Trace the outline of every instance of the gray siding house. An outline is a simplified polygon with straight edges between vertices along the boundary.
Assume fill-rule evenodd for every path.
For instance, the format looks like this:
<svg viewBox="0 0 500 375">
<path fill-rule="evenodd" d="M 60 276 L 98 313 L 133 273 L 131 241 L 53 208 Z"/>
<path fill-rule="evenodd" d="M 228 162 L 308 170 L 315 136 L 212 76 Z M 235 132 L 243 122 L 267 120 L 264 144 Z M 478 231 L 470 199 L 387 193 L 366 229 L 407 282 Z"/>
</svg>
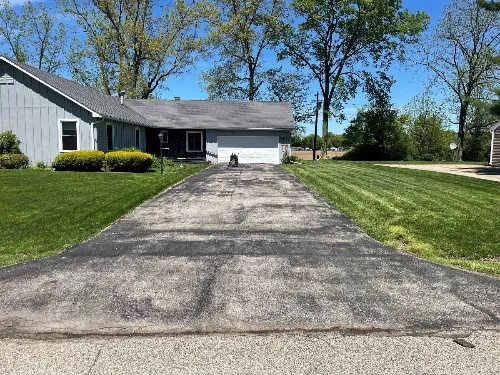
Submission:
<svg viewBox="0 0 500 375">
<path fill-rule="evenodd" d="M 21 151 L 28 156 L 33 164 L 38 162 L 51 163 L 58 154 L 75 150 L 98 150 L 107 151 L 132 146 L 156 155 L 160 154 L 159 133 L 164 134 L 163 154 L 170 158 L 204 160 L 215 163 L 227 163 L 232 152 L 239 154 L 241 163 L 279 163 L 284 154 L 290 152 L 291 132 L 294 127 L 291 105 L 285 102 L 216 101 L 202 100 L 162 100 L 154 99 L 136 100 L 113 97 L 93 89 L 13 60 L 0 55 L 0 132 L 12 130 L 21 140 Z"/>
<path fill-rule="evenodd" d="M 490 161 L 490 165 L 497 167 L 500 167 L 500 122 L 498 122 L 491 127 L 492 138 L 491 145 Z"/>
</svg>

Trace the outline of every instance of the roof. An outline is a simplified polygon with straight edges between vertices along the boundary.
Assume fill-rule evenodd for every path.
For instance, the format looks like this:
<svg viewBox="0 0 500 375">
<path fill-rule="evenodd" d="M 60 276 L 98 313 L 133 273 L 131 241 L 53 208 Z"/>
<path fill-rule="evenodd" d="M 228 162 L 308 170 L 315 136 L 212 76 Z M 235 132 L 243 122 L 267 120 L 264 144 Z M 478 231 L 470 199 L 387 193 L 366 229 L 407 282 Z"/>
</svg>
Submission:
<svg viewBox="0 0 500 375">
<path fill-rule="evenodd" d="M 81 85 L 75 82 L 38 69 L 26 64 L 12 60 L 4 56 L 0 56 L 0 59 L 17 68 L 41 82 L 90 111 L 95 113 L 94 116 L 117 120 L 145 126 L 149 125 L 146 119 L 136 112 L 120 104 L 119 98 L 105 94 L 95 89 Z"/>
<path fill-rule="evenodd" d="M 493 124 L 490 129 L 491 129 L 492 133 L 493 132 L 498 128 L 500 127 L 500 122 L 496 122 L 498 123 Z"/>
<path fill-rule="evenodd" d="M 186 129 L 294 129 L 294 122 L 292 108 L 290 102 L 261 101 L 192 100 L 125 99 L 125 105 L 142 115 L 152 126 L 161 128 Z"/>
<path fill-rule="evenodd" d="M 75 82 L 10 59 L 0 55 L 0 60 L 13 66 L 49 87 L 65 97 L 93 113 L 93 117 L 99 117 L 152 127 L 184 129 L 294 129 L 294 124 L 292 108 L 289 102 L 191 100 L 133 99 L 125 99 L 125 105 L 120 104 L 119 98 L 111 96 L 89 87 L 83 86 Z"/>
</svg>

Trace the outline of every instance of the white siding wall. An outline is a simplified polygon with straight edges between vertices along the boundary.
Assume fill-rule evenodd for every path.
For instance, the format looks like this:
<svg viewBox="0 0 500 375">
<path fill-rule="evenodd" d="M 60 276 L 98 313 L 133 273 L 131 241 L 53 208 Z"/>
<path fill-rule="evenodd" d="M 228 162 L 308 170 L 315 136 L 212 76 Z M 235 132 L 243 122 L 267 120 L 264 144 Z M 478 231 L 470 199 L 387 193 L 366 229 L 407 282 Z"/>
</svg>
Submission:
<svg viewBox="0 0 500 375">
<path fill-rule="evenodd" d="M 217 136 L 264 136 L 271 137 L 269 136 L 279 137 L 279 142 L 280 162 L 283 156 L 283 146 L 287 146 L 288 151 L 290 154 L 291 131 L 283 130 L 206 130 L 206 159 L 210 162 L 217 163 L 218 153 L 218 149 Z"/>
</svg>

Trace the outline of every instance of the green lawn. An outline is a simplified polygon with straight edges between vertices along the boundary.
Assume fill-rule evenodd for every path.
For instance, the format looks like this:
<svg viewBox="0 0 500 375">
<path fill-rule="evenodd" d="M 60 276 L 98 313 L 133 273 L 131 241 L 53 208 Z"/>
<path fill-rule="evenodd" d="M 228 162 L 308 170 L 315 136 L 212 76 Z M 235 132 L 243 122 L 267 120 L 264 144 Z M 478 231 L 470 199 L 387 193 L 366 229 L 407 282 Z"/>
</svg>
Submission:
<svg viewBox="0 0 500 375">
<path fill-rule="evenodd" d="M 206 164 L 188 165 L 181 168 L 177 166 L 168 168 L 163 176 L 157 173 L 134 174 L 130 173 L 96 173 L 56 172 L 44 170 L 0 170 L 0 265 L 8 265 L 57 253 L 66 248 L 89 238 L 116 220 L 126 212 L 170 186 L 182 180 L 188 176 L 205 168 Z"/>
<path fill-rule="evenodd" d="M 330 203 L 348 216 L 368 234 L 376 239 L 399 249 L 408 251 L 433 261 L 493 274 L 500 275 L 500 183 L 496 182 L 441 173 L 378 166 L 371 163 L 326 160 L 317 162 L 312 161 L 301 164 L 283 166 L 315 190 Z"/>
</svg>

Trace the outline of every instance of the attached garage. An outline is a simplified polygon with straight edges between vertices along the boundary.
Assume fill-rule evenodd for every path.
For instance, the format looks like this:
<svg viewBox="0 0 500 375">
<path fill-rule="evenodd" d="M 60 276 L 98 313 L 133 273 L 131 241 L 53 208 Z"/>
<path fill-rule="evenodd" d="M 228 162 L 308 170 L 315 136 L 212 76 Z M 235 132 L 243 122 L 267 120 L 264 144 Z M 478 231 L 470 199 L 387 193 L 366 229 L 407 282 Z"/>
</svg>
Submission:
<svg viewBox="0 0 500 375">
<path fill-rule="evenodd" d="M 217 141 L 218 145 L 218 163 L 229 163 L 231 154 L 235 154 L 238 155 L 239 162 L 243 164 L 260 163 L 279 164 L 279 137 L 251 136 L 220 136 Z"/>
</svg>

